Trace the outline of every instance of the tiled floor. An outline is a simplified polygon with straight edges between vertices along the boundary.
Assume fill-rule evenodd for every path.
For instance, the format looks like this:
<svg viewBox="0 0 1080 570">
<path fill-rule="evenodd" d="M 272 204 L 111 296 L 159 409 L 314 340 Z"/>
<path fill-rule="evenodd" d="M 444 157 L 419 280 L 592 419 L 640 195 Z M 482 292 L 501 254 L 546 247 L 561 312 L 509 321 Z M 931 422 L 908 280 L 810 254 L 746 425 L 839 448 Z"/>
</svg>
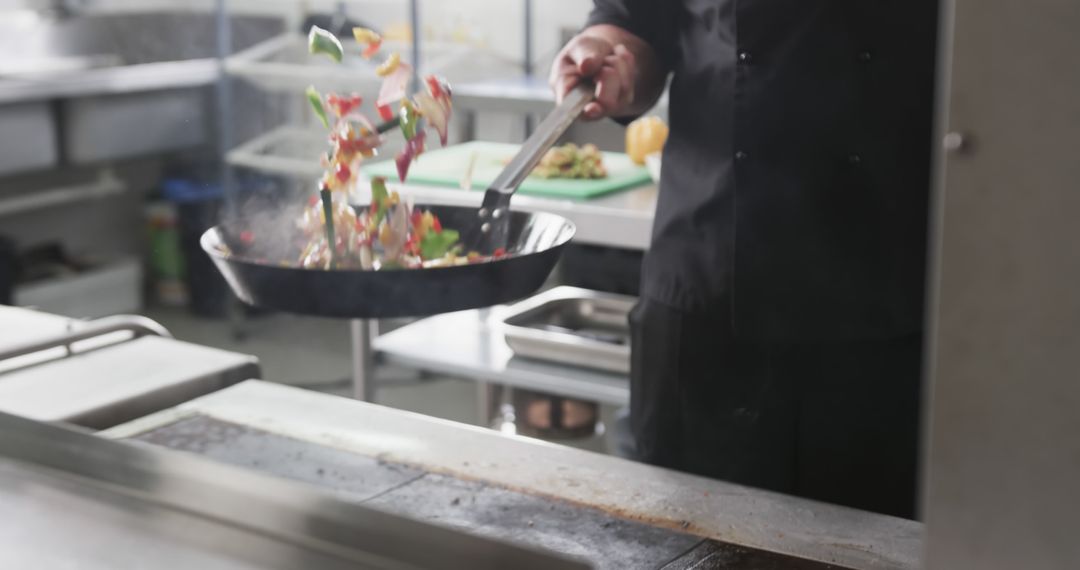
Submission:
<svg viewBox="0 0 1080 570">
<path fill-rule="evenodd" d="M 183 309 L 152 306 L 143 313 L 164 325 L 178 339 L 257 356 L 260 360 L 265 380 L 346 396 L 350 393 L 351 353 L 348 321 L 277 314 L 248 318 L 239 329 L 227 319 L 210 319 L 194 316 Z M 378 385 L 376 399 L 379 404 L 471 424 L 479 423 L 479 402 L 476 384 L 466 379 L 427 375 L 422 377 L 414 371 L 390 367 L 380 367 L 376 373 Z M 590 438 L 559 441 L 565 444 L 601 452 L 611 452 L 615 449 L 613 430 L 607 429 L 605 433 Z M 601 422 L 608 427 L 613 427 L 616 409 L 601 406 Z M 241 328 L 244 334 L 236 335 Z"/>
</svg>

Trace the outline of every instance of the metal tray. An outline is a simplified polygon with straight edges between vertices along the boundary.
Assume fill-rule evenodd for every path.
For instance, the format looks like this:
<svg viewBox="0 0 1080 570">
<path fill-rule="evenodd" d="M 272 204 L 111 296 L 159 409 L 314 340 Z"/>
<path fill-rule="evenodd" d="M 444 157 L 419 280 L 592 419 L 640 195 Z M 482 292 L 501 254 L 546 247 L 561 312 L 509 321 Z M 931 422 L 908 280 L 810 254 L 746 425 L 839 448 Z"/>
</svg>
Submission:
<svg viewBox="0 0 1080 570">
<path fill-rule="evenodd" d="M 630 369 L 630 340 L 628 316 L 637 299 L 629 296 L 619 295 L 572 287 L 557 287 L 512 306 L 503 320 L 504 332 L 507 343 L 517 355 L 577 366 L 628 374 Z"/>
</svg>

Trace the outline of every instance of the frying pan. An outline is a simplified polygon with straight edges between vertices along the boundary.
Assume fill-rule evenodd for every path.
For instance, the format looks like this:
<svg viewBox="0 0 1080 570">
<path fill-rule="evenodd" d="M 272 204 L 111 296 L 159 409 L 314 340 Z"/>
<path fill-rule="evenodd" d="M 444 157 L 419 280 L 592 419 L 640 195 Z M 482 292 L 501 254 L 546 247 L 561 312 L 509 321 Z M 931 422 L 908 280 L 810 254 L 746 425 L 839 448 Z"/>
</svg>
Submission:
<svg viewBox="0 0 1080 570">
<path fill-rule="evenodd" d="M 240 239 L 260 225 L 257 217 L 233 219 L 205 232 L 200 243 L 240 299 L 249 304 L 300 314 L 357 319 L 415 317 L 501 304 L 528 296 L 541 287 L 576 230 L 571 222 L 554 214 L 509 211 L 510 197 L 548 149 L 575 120 L 593 96 L 591 86 L 582 85 L 575 89 L 545 118 L 485 194 L 480 208 L 427 204 L 415 205 L 437 215 L 445 227 L 459 230 L 466 249 L 489 255 L 501 246 L 510 255 L 486 262 L 440 268 L 363 270 L 353 269 L 310 269 L 278 262 L 297 259 L 304 240 L 299 230 L 288 222 L 275 225 L 270 239 Z"/>
</svg>

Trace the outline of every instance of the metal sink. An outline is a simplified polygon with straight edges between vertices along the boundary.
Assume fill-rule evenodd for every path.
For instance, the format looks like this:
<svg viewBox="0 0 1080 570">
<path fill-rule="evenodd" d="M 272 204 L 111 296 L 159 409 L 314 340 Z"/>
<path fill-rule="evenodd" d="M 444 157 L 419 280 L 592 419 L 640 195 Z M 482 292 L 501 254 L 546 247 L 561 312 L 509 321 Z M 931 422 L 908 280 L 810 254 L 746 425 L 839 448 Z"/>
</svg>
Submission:
<svg viewBox="0 0 1080 570">
<path fill-rule="evenodd" d="M 216 54 L 216 25 L 214 13 L 179 10 L 158 12 L 106 14 L 89 13 L 62 17 L 31 10 L 7 10 L 0 17 L 0 119 L 19 128 L 4 128 L 0 135 L 0 174 L 52 167 L 61 155 L 74 163 L 94 163 L 197 146 L 209 140 L 208 101 L 202 88 L 215 82 L 220 72 Z M 235 49 L 243 49 L 280 31 L 283 24 L 277 17 L 231 17 Z"/>
<path fill-rule="evenodd" d="M 134 81 L 137 76 L 162 75 L 155 83 L 167 86 L 184 80 L 185 76 L 194 75 L 185 81 L 205 83 L 215 78 L 216 74 L 203 72 L 216 66 L 216 18 L 215 13 L 178 9 L 138 13 L 87 13 L 70 17 L 54 17 L 32 10 L 0 10 L 0 100 L 55 97 L 88 92 L 119 92 L 139 89 L 151 84 L 151 78 Z M 233 47 L 238 51 L 281 32 L 283 24 L 279 18 L 259 16 L 231 16 Z"/>
<path fill-rule="evenodd" d="M 215 14 L 181 10 L 159 12 L 104 14 L 91 13 L 70 17 L 54 17 L 32 10 L 4 11 L 0 21 L 0 103 L 110 93 L 121 93 L 208 84 L 217 78 Z M 280 31 L 283 25 L 278 18 L 246 16 L 232 18 L 235 49 L 243 49 Z"/>
</svg>

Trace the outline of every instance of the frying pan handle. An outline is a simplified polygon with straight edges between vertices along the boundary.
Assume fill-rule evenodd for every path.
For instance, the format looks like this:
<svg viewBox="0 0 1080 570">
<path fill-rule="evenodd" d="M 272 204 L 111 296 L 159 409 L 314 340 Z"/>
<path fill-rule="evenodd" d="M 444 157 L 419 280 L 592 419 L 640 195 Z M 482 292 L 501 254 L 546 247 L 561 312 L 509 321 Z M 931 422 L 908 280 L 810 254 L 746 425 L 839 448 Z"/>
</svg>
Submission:
<svg viewBox="0 0 1080 570">
<path fill-rule="evenodd" d="M 547 151 L 580 115 L 587 104 L 593 101 L 595 88 L 591 82 L 583 82 L 572 89 L 558 106 L 541 122 L 516 155 L 496 178 L 489 187 L 488 192 L 495 191 L 506 194 L 512 194 L 536 166 Z"/>
<path fill-rule="evenodd" d="M 583 82 L 570 91 L 559 105 L 541 122 L 516 155 L 486 190 L 478 216 L 479 226 L 470 232 L 465 242 L 471 250 L 488 254 L 508 246 L 509 218 L 509 205 L 511 197 L 521 183 L 532 171 L 547 151 L 580 115 L 588 103 L 593 101 L 595 88 L 591 82 Z"/>
</svg>

